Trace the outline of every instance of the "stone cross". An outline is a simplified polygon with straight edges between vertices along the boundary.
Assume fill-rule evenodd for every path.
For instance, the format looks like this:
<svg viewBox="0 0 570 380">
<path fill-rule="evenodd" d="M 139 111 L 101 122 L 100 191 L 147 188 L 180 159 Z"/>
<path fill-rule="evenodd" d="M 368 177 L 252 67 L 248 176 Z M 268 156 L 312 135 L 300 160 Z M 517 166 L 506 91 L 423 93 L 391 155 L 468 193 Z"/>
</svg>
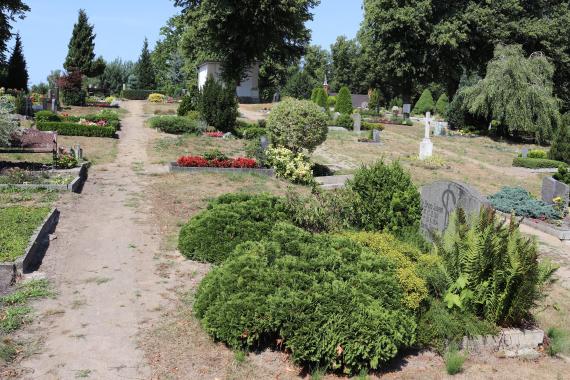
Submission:
<svg viewBox="0 0 570 380">
<path fill-rule="evenodd" d="M 430 139 L 430 124 L 432 121 L 430 112 L 428 112 L 426 113 L 425 122 L 425 139 Z"/>
<path fill-rule="evenodd" d="M 430 139 L 430 124 L 432 120 L 431 117 L 431 113 L 427 111 L 425 119 L 425 136 L 423 140 L 420 144 L 420 150 L 419 159 L 422 160 L 432 157 L 433 153 L 433 145 Z"/>
</svg>

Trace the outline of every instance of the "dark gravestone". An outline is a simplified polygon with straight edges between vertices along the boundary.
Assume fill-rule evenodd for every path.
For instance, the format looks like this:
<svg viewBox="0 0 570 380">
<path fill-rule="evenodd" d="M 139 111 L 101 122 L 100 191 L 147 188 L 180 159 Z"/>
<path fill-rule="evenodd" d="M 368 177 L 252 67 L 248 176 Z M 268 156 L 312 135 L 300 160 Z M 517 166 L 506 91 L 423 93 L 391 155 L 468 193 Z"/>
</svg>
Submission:
<svg viewBox="0 0 570 380">
<path fill-rule="evenodd" d="M 559 196 L 564 202 L 563 204 L 567 205 L 569 203 L 570 195 L 570 187 L 564 183 L 556 180 L 551 177 L 546 177 L 543 179 L 542 190 L 542 200 L 549 204 L 554 204 L 553 200 Z"/>
<path fill-rule="evenodd" d="M 456 208 L 460 207 L 468 214 L 478 213 L 483 206 L 490 206 L 488 200 L 484 197 L 475 189 L 468 185 L 459 182 L 445 181 L 439 181 L 422 187 L 421 192 L 422 213 L 421 228 L 425 233 L 432 232 L 443 232 L 449 223 L 450 216 Z"/>
</svg>

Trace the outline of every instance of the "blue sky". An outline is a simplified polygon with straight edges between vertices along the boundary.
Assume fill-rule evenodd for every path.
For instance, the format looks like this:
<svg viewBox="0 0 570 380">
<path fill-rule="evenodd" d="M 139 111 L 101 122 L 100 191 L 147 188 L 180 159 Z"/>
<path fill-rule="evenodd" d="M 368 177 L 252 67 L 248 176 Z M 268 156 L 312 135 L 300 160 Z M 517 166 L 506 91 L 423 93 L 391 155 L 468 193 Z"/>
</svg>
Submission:
<svg viewBox="0 0 570 380">
<path fill-rule="evenodd" d="M 67 52 L 67 47 L 73 26 L 77 18 L 77 12 L 80 7 L 86 10 L 91 23 L 95 25 L 96 39 L 96 53 L 108 60 L 120 57 L 126 60 L 137 60 L 144 37 L 148 37 L 152 45 L 159 37 L 159 30 L 171 16 L 178 12 L 170 0 L 25 0 L 32 9 L 25 19 L 14 24 L 13 31 L 21 33 L 30 76 L 30 84 L 34 84 L 45 80 L 51 69 L 61 69 Z M 307 25 L 313 32 L 313 43 L 328 48 L 340 34 L 351 38 L 355 36 L 363 17 L 360 0 L 322 0 L 321 5 L 314 10 L 314 20 Z"/>
</svg>

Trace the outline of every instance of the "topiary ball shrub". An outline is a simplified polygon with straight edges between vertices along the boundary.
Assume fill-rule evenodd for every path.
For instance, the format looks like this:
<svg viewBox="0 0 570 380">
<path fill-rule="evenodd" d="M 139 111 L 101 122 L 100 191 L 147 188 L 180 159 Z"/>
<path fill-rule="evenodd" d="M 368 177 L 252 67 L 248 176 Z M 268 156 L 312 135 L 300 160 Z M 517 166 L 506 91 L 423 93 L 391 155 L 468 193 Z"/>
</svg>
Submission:
<svg viewBox="0 0 570 380">
<path fill-rule="evenodd" d="M 222 263 L 239 244 L 250 240 L 260 240 L 270 231 L 276 222 L 287 219 L 283 211 L 282 200 L 276 197 L 265 195 L 252 196 L 246 195 L 237 195 L 233 196 L 229 195 L 210 204 L 209 208 L 191 219 L 180 231 L 178 248 L 185 257 L 197 261 L 217 264 Z"/>
<path fill-rule="evenodd" d="M 408 172 L 404 170 L 398 162 L 387 164 L 382 160 L 371 166 L 365 166 L 358 170 L 352 180 L 348 181 L 347 188 L 354 193 L 352 200 L 352 223 L 355 228 L 372 231 L 396 231 L 408 227 L 418 227 L 421 216 L 420 195 Z"/>
<path fill-rule="evenodd" d="M 506 213 L 514 212 L 518 216 L 534 218 L 557 219 L 561 218 L 560 212 L 556 210 L 553 206 L 546 203 L 541 200 L 533 198 L 529 192 L 522 188 L 504 187 L 497 193 L 488 198 L 493 208 Z"/>
<path fill-rule="evenodd" d="M 286 147 L 295 153 L 305 149 L 311 152 L 326 140 L 328 129 L 328 119 L 326 114 L 322 111 L 320 107 L 311 101 L 299 100 L 289 98 L 284 100 L 274 107 L 271 112 L 267 121 L 267 129 L 271 140 L 274 145 Z"/>
<path fill-rule="evenodd" d="M 402 305 L 403 293 L 395 275 L 394 265 L 386 258 L 373 253 L 350 240 L 326 235 L 313 235 L 286 223 L 280 223 L 260 242 L 251 241 L 238 246 L 230 258 L 207 275 L 200 285 L 196 295 L 194 310 L 205 330 L 216 339 L 224 342 L 234 349 L 260 349 L 274 345 L 289 351 L 294 362 L 312 368 L 320 368 L 352 374 L 371 368 L 375 369 L 396 356 L 400 349 L 411 346 L 415 342 L 416 330 L 415 316 Z"/>
<path fill-rule="evenodd" d="M 352 101 L 352 97 L 350 91 L 348 87 L 342 87 L 337 96 L 335 108 L 335 112 L 339 112 L 339 113 L 348 115 L 352 114 L 353 110 Z"/>
<path fill-rule="evenodd" d="M 416 104 L 413 110 L 414 115 L 415 114 L 423 115 L 427 112 L 433 112 L 435 108 L 435 104 L 430 90 L 426 89 L 421 95 Z"/>
</svg>

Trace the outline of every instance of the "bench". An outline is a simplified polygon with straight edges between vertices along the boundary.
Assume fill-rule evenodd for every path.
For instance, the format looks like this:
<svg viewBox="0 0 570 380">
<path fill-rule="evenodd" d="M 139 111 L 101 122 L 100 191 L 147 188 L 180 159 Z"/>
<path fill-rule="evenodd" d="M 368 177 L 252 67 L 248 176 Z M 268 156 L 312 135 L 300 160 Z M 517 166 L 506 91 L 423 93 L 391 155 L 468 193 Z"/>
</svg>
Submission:
<svg viewBox="0 0 570 380">
<path fill-rule="evenodd" d="M 52 153 L 54 160 L 58 157 L 57 132 L 44 132 L 33 129 L 25 129 L 23 132 L 14 134 L 11 138 L 9 147 L 4 148 L 0 148 L 0 153 Z"/>
</svg>

